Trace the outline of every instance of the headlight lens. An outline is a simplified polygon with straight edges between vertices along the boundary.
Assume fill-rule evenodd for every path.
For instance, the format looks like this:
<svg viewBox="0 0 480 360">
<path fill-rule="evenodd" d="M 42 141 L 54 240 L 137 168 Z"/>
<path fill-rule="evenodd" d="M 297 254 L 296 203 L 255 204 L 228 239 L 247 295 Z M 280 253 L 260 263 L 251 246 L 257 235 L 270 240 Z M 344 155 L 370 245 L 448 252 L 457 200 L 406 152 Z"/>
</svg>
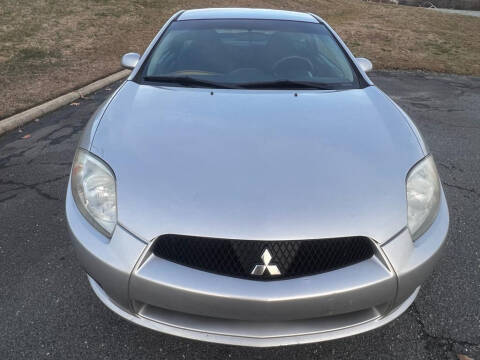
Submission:
<svg viewBox="0 0 480 360">
<path fill-rule="evenodd" d="M 88 221 L 106 236 L 111 237 L 117 221 L 116 183 L 114 175 L 111 169 L 101 160 L 87 151 L 80 148 L 77 152 L 73 163 L 71 181 L 73 196 L 77 206 Z"/>
<path fill-rule="evenodd" d="M 436 167 L 432 156 L 429 155 L 413 167 L 408 174 L 406 183 L 408 212 L 408 227 L 414 241 L 423 234 L 430 226 L 437 215 L 440 201 L 440 182 Z"/>
</svg>

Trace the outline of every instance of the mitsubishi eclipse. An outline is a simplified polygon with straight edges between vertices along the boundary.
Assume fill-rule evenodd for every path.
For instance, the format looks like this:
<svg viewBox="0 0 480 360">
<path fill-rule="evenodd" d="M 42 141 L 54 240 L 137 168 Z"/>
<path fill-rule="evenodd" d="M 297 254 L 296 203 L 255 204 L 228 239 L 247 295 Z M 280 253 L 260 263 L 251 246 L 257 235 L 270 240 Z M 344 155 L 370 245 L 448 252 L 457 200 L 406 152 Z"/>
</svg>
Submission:
<svg viewBox="0 0 480 360">
<path fill-rule="evenodd" d="M 74 159 L 66 199 L 68 227 L 79 260 L 97 297 L 109 308 L 130 322 L 162 332 L 205 341 L 248 346 L 273 346 L 323 341 L 364 332 L 391 322 L 411 305 L 440 255 L 449 229 L 448 209 L 434 160 L 412 120 L 387 96 L 376 87 L 366 74 L 373 66 L 366 58 L 355 58 L 332 28 L 315 14 L 261 9 L 203 9 L 178 12 L 164 25 L 142 56 L 132 52 L 123 56 L 122 65 L 133 70 L 126 81 L 93 115 L 82 134 Z"/>
</svg>

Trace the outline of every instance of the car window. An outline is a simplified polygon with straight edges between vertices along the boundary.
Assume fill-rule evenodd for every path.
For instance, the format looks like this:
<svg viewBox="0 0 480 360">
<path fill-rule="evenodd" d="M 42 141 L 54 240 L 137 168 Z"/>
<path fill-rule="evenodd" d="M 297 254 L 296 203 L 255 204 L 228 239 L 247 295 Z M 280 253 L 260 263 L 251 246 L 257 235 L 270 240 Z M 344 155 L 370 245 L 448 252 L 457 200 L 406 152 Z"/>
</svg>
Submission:
<svg viewBox="0 0 480 360">
<path fill-rule="evenodd" d="M 355 88 L 359 86 L 356 74 L 343 50 L 323 24 L 302 22 L 274 20 L 192 20 L 176 21 L 171 24 L 152 51 L 143 68 L 143 78 L 187 77 L 225 85 L 240 86 L 247 84 L 266 83 L 278 81 L 301 82 L 311 84 L 319 84 L 333 88 Z"/>
</svg>

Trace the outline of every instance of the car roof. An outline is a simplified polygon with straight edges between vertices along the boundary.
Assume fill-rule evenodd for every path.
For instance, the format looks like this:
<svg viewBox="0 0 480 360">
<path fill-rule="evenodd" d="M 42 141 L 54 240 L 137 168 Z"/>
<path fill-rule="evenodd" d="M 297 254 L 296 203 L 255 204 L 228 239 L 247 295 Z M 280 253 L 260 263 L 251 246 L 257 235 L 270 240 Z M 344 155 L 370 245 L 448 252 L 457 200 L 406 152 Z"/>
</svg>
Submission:
<svg viewBox="0 0 480 360">
<path fill-rule="evenodd" d="M 281 10 L 262 9 L 240 8 L 207 8 L 205 9 L 197 9 L 187 10 L 180 14 L 180 16 L 176 19 L 180 21 L 185 20 L 216 19 L 253 19 L 276 20 L 285 20 L 318 23 L 318 20 L 310 14 L 306 13 Z"/>
</svg>

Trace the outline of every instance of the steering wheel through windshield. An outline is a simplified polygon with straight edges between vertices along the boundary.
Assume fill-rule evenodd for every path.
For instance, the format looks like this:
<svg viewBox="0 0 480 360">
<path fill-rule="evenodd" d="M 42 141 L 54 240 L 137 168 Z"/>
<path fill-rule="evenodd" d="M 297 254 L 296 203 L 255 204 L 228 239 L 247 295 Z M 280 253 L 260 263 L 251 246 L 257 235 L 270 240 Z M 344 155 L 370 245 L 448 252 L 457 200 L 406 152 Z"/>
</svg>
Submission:
<svg viewBox="0 0 480 360">
<path fill-rule="evenodd" d="M 310 74 L 315 69 L 312 63 L 309 58 L 293 55 L 295 56 L 290 56 L 284 57 L 275 62 L 272 67 L 272 71 L 275 76 L 284 77 L 294 76 L 300 73 Z"/>
</svg>

